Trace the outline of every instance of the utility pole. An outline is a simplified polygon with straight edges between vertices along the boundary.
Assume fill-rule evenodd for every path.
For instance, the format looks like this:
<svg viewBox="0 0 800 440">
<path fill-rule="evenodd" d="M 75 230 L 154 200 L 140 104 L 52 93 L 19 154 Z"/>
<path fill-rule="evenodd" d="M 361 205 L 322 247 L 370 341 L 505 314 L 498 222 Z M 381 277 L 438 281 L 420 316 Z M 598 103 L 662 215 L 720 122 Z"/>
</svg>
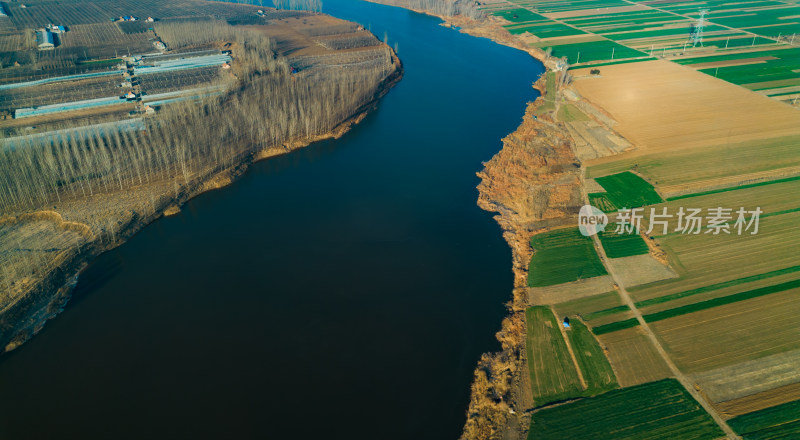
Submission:
<svg viewBox="0 0 800 440">
<path fill-rule="evenodd" d="M 756 37 L 754 34 L 753 40 L 751 46 L 752 47 L 754 46 L 756 38 Z"/>
<path fill-rule="evenodd" d="M 616 47 L 612 47 L 612 51 L 611 60 L 614 60 L 615 48 Z"/>
<path fill-rule="evenodd" d="M 726 44 L 725 49 L 727 49 L 729 44 L 730 37 L 728 37 L 727 41 L 726 39 Z"/>
<path fill-rule="evenodd" d="M 580 52 L 578 52 L 577 57 L 576 63 L 574 64 L 578 64 L 580 59 Z"/>
</svg>

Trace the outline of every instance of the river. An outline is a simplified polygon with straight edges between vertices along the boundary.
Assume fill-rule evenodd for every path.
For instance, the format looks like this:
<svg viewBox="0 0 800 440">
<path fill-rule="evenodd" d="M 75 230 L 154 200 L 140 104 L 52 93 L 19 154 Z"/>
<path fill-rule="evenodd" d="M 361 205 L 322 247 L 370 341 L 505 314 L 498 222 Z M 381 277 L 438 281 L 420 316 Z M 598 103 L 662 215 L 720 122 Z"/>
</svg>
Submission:
<svg viewBox="0 0 800 440">
<path fill-rule="evenodd" d="M 495 337 L 512 291 L 511 253 L 490 213 L 477 208 L 476 171 L 501 148 L 501 138 L 516 129 L 527 102 L 538 96 L 531 86 L 544 67 L 524 53 L 439 26 L 440 20 L 401 9 L 349 0 L 324 0 L 326 13 L 361 23 L 399 49 L 406 76 L 381 102 L 378 109 L 341 139 L 320 142 L 299 151 L 255 164 L 234 184 L 190 200 L 179 214 L 153 223 L 122 246 L 97 258 L 83 274 L 65 310 L 24 346 L 0 358 L 0 438 L 199 438 L 454 439 L 461 433 L 474 366 L 482 353 L 500 348 Z"/>
</svg>

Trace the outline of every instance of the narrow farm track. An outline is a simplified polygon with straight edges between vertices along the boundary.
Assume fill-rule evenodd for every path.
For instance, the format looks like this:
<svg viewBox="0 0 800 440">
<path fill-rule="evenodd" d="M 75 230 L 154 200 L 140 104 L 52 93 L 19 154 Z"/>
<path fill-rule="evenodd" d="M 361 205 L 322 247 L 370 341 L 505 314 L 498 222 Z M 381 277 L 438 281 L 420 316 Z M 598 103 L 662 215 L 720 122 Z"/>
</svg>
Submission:
<svg viewBox="0 0 800 440">
<path fill-rule="evenodd" d="M 617 285 L 619 294 L 624 304 L 628 306 L 644 331 L 677 380 L 711 416 L 714 420 L 725 433 L 728 439 L 737 440 L 741 439 L 725 421 L 713 406 L 695 389 L 691 380 L 678 369 L 646 321 L 610 264 L 597 234 L 592 237 L 599 256 L 607 271 Z M 588 194 L 586 190 L 585 179 L 586 167 L 582 167 L 580 176 L 582 197 L 585 204 L 589 204 Z"/>
</svg>

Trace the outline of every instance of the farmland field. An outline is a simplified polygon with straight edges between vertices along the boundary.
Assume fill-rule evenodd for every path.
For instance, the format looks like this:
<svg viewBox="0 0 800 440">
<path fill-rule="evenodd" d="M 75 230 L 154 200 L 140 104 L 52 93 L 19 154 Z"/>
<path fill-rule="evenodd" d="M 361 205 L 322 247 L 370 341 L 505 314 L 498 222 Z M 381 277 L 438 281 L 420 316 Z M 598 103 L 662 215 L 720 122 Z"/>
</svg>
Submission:
<svg viewBox="0 0 800 440">
<path fill-rule="evenodd" d="M 527 335 L 526 349 L 533 397 L 536 406 L 541 406 L 553 402 L 581 395 L 583 389 L 574 363 L 571 358 L 567 346 L 559 329 L 560 324 L 548 307 L 538 306 L 526 309 Z"/>
<path fill-rule="evenodd" d="M 595 181 L 603 187 L 606 191 L 604 195 L 617 209 L 629 209 L 659 203 L 663 201 L 651 184 L 635 174 L 630 172 L 625 172 L 596 178 Z"/>
<path fill-rule="evenodd" d="M 700 311 L 656 322 L 650 325 L 659 337 L 677 365 L 687 373 L 702 371 L 751 360 L 800 348 L 800 328 L 795 323 L 796 317 L 800 311 L 800 303 L 796 300 L 800 289 L 792 289 L 781 292 Z"/>
<path fill-rule="evenodd" d="M 620 385 L 624 387 L 632 386 L 665 378 L 671 376 L 671 372 L 649 339 L 638 327 L 614 332 L 599 336 L 600 343 L 608 350 L 608 358 L 615 372 Z"/>
<path fill-rule="evenodd" d="M 535 252 L 530 263 L 528 284 L 532 287 L 547 286 L 605 275 L 606 272 L 595 250 L 591 238 L 583 236 L 576 228 L 565 228 L 542 233 L 532 236 L 531 244 Z"/>
<path fill-rule="evenodd" d="M 587 387 L 584 393 L 586 395 L 595 395 L 619 387 L 614 373 L 602 349 L 595 338 L 585 325 L 576 318 L 571 321 L 571 328 L 566 333 Z"/>
<path fill-rule="evenodd" d="M 617 258 L 647 254 L 649 250 L 647 245 L 639 234 L 625 233 L 616 233 L 611 229 L 599 234 L 602 245 L 606 253 L 609 258 Z"/>
<path fill-rule="evenodd" d="M 800 401 L 794 401 L 734 418 L 729 421 L 730 426 L 745 439 L 788 439 L 800 437 Z"/>
<path fill-rule="evenodd" d="M 529 439 L 533 440 L 594 439 L 613 439 L 617 440 L 640 439 L 687 440 L 691 439 L 706 440 L 721 437 L 723 433 L 710 417 L 677 381 L 670 379 L 613 391 L 591 398 L 556 407 L 544 409 L 533 414 Z"/>
</svg>

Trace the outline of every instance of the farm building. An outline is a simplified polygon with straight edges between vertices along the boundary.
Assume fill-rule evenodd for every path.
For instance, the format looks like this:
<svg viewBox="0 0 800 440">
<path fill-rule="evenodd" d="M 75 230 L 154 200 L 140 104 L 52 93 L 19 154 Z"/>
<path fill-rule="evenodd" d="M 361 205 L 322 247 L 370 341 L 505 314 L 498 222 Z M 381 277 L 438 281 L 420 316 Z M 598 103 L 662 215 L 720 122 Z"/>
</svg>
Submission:
<svg viewBox="0 0 800 440">
<path fill-rule="evenodd" d="M 52 33 L 47 30 L 42 29 L 37 32 L 36 40 L 39 50 L 43 50 L 54 49 L 55 45 L 55 41 Z"/>
<path fill-rule="evenodd" d="M 571 327 L 569 318 L 565 316 L 562 323 L 564 328 L 567 329 Z"/>
<path fill-rule="evenodd" d="M 55 34 L 60 34 L 66 32 L 66 28 L 63 26 L 50 24 L 47 26 L 49 31 Z"/>
</svg>

